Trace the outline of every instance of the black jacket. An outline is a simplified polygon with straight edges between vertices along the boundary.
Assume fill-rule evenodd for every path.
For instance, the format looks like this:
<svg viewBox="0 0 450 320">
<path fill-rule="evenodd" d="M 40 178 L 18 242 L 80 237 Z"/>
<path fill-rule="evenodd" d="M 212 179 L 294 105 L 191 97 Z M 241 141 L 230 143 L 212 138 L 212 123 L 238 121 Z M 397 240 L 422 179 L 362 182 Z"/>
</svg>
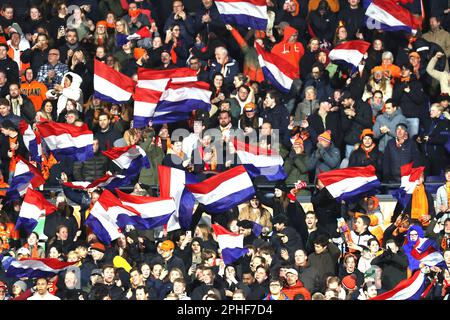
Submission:
<svg viewBox="0 0 450 320">
<path fill-rule="evenodd" d="M 8 137 L 0 133 L 0 158 L 1 162 L 0 166 L 2 174 L 5 178 L 3 179 L 6 181 L 8 180 L 9 172 L 10 159 L 8 156 L 8 151 L 10 150 L 10 146 L 9 137 Z M 23 141 L 23 137 L 19 134 L 17 140 L 18 148 L 15 152 L 16 155 L 20 155 L 26 159 L 28 159 L 28 154 L 29 156 L 28 150 L 25 146 Z"/>
<path fill-rule="evenodd" d="M 382 288 L 385 290 L 390 290 L 394 288 L 400 281 L 405 280 L 407 276 L 408 258 L 401 248 L 396 254 L 389 250 L 384 251 L 382 254 L 374 258 L 371 262 L 372 266 L 373 265 L 379 266 L 382 270 Z"/>
<path fill-rule="evenodd" d="M 358 29 L 362 32 L 361 28 L 365 27 L 364 20 L 365 14 L 365 10 L 360 6 L 356 9 L 352 9 L 348 6 L 344 8 L 339 11 L 338 17 L 338 21 L 343 21 L 348 34 L 348 40 L 356 39 L 355 35 Z"/>
<path fill-rule="evenodd" d="M 113 125 L 111 123 L 110 126 L 107 131 L 103 132 L 102 132 L 100 128 L 99 129 L 95 134 L 95 139 L 96 137 L 99 141 L 99 151 L 105 151 L 114 147 L 114 142 L 119 139 L 121 138 L 120 134 L 115 130 Z"/>
<path fill-rule="evenodd" d="M 383 162 L 383 177 L 384 181 L 400 182 L 401 175 L 400 170 L 402 166 L 411 162 L 414 162 L 413 165 L 415 167 L 419 166 L 421 163 L 420 155 L 415 141 L 409 139 L 404 142 L 401 147 L 396 147 L 396 139 L 392 139 L 388 142 L 384 151 Z"/>
<path fill-rule="evenodd" d="M 33 70 L 33 75 L 37 75 L 40 67 L 46 63 L 47 63 L 48 59 L 48 54 L 50 50 L 50 46 L 48 49 L 42 50 L 37 49 L 35 50 L 28 49 L 23 52 L 21 56 L 21 61 L 25 63 L 30 63 Z"/>
<path fill-rule="evenodd" d="M 22 104 L 20 106 L 20 117 L 26 121 L 27 123 L 31 124 L 35 121 L 36 115 L 35 107 L 34 106 L 32 102 L 26 95 L 22 94 L 20 96 L 22 100 Z M 11 98 L 9 94 L 6 98 L 11 102 Z"/>
<path fill-rule="evenodd" d="M 412 80 L 408 82 L 400 82 L 395 85 L 392 98 L 401 108 L 403 115 L 408 118 L 421 118 L 422 109 L 424 108 L 424 103 L 426 100 L 426 96 L 423 90 L 422 84 L 417 80 Z M 409 92 L 403 91 L 409 86 Z"/>
<path fill-rule="evenodd" d="M 7 79 L 9 83 L 18 83 L 19 79 L 19 71 L 18 64 L 8 56 L 4 59 L 0 61 L 0 70 L 4 71 L 6 73 Z"/>
<path fill-rule="evenodd" d="M 73 165 L 73 173 L 75 181 L 93 181 L 105 175 L 105 173 L 111 169 L 109 165 L 109 159 L 100 152 L 97 152 L 94 157 L 82 162 L 75 162 Z"/>
<path fill-rule="evenodd" d="M 279 130 L 280 134 L 280 142 L 284 145 L 290 147 L 289 132 L 287 128 L 290 120 L 289 116 L 290 116 L 288 111 L 285 106 L 280 104 L 275 106 L 274 108 L 264 108 L 260 116 L 264 122 L 270 122 L 273 129 Z"/>
<path fill-rule="evenodd" d="M 349 162 L 348 167 L 353 167 L 373 165 L 376 169 L 377 175 L 381 177 L 382 167 L 383 154 L 379 151 L 377 145 L 372 151 L 368 153 L 368 157 L 366 156 L 366 152 L 360 147 L 352 152 L 349 158 Z"/>
<path fill-rule="evenodd" d="M 307 118 L 309 125 L 308 130 L 311 136 L 311 140 L 314 145 L 316 144 L 318 136 L 327 130 L 331 130 L 331 139 L 334 145 L 339 148 L 342 142 L 343 137 L 342 135 L 341 122 L 340 117 L 338 112 L 330 112 L 327 114 L 325 122 L 326 128 L 324 126 L 321 118 L 317 110 Z"/>
<path fill-rule="evenodd" d="M 337 237 L 338 235 L 336 230 L 337 228 L 337 218 L 341 216 L 340 207 L 338 203 L 332 196 L 326 188 L 322 188 L 321 190 L 315 190 L 311 198 L 311 202 L 313 206 L 314 211 L 316 214 L 318 221 L 318 225 L 332 237 Z"/>
<path fill-rule="evenodd" d="M 344 142 L 349 145 L 353 145 L 360 142 L 360 136 L 363 130 L 367 128 L 372 128 L 373 125 L 372 120 L 372 112 L 370 106 L 366 102 L 358 101 L 354 103 L 354 107 L 356 114 L 354 118 L 350 118 L 344 113 L 344 109 L 341 109 L 341 113 L 342 129 L 344 133 Z"/>
<path fill-rule="evenodd" d="M 329 11 L 322 16 L 319 14 L 319 10 L 315 10 L 310 13 L 309 18 L 311 27 L 316 36 L 321 40 L 325 39 L 332 43 L 337 24 L 337 18 L 334 12 Z"/>
</svg>

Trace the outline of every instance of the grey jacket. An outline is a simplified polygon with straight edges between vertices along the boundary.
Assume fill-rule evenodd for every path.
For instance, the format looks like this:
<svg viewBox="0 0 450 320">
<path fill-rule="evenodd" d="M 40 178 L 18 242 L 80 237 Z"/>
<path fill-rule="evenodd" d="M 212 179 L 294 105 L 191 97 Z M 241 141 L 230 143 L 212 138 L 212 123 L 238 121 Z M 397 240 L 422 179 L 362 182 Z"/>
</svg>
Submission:
<svg viewBox="0 0 450 320">
<path fill-rule="evenodd" d="M 389 116 L 386 112 L 378 116 L 375 123 L 373 127 L 373 131 L 375 135 L 375 138 L 379 139 L 378 145 L 379 151 L 383 152 L 389 140 L 395 138 L 396 132 L 396 126 L 400 123 L 406 123 L 406 118 L 398 107 L 395 113 Z M 383 134 L 380 131 L 380 127 L 384 127 L 382 126 L 386 126 L 389 128 L 390 132 Z"/>
<path fill-rule="evenodd" d="M 338 168 L 341 160 L 340 152 L 338 148 L 337 149 L 332 143 L 329 148 L 325 149 L 323 148 L 319 148 L 312 153 L 309 160 L 309 170 L 315 170 L 315 178 L 321 172 L 325 172 L 333 170 Z"/>
<path fill-rule="evenodd" d="M 317 99 L 315 100 L 309 101 L 305 99 L 302 102 L 297 105 L 294 117 L 294 121 L 301 121 L 307 118 L 310 114 L 314 113 L 318 108 L 319 110 L 319 103 Z"/>
<path fill-rule="evenodd" d="M 443 205 L 448 206 L 448 198 L 445 183 L 444 185 L 438 188 L 436 194 L 435 203 L 435 207 L 436 213 L 440 213 L 440 206 Z M 439 222 L 443 223 L 445 219 L 450 218 L 450 207 L 446 212 L 439 220 Z"/>
</svg>

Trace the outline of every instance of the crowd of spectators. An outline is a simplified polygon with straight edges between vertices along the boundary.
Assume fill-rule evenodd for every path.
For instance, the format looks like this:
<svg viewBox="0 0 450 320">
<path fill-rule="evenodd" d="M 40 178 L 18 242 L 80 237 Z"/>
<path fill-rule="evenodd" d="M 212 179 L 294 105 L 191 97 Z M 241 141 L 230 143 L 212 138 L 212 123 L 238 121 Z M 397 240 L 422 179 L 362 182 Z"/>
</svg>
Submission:
<svg viewBox="0 0 450 320">
<path fill-rule="evenodd" d="M 410 252 L 421 238 L 433 238 L 450 267 L 450 180 L 449 151 L 450 54 L 449 3 L 445 0 L 428 1 L 423 13 L 420 0 L 397 1 L 417 17 L 423 17 L 423 28 L 414 35 L 368 28 L 364 22 L 365 11 L 361 0 L 267 0 L 269 22 L 266 30 L 251 30 L 223 23 L 214 0 L 20 0 L 0 1 L 0 188 L 0 257 L 51 258 L 78 263 L 53 277 L 35 279 L 7 277 L 5 264 L 0 267 L 0 300 L 105 300 L 263 300 L 366 300 L 391 289 L 420 269 L 427 273 L 428 283 L 436 279 L 427 299 L 449 299 L 450 271 L 442 268 L 424 268 Z M 222 214 L 208 214 L 198 205 L 190 230 L 167 231 L 163 227 L 150 230 L 128 229 L 108 247 L 83 223 L 103 190 L 75 191 L 60 184 L 69 181 L 92 181 L 110 173 L 122 172 L 101 152 L 116 147 L 140 145 L 152 163 L 149 169 L 144 168 L 129 187 L 135 195 L 158 196 L 158 164 L 173 167 L 193 173 L 201 181 L 241 163 L 231 140 L 236 130 L 241 130 L 261 148 L 277 151 L 283 157 L 286 180 L 270 184 L 264 177 L 253 179 L 258 191 L 252 200 Z M 133 128 L 133 101 L 122 104 L 107 103 L 94 95 L 94 58 L 137 81 L 137 68 L 166 69 L 188 67 L 197 71 L 198 80 L 210 83 L 211 111 L 195 110 L 187 121 Z M 18 124 L 23 120 L 36 129 L 36 124 L 46 121 L 88 126 L 94 133 L 94 157 L 80 163 L 68 157 L 58 161 L 46 151 L 39 166 L 46 180 L 45 188 L 59 191 L 45 192 L 59 210 L 47 217 L 42 232 L 27 233 L 14 229 L 22 200 L 8 201 L 5 191 L 14 173 L 17 155 L 30 159 Z M 401 180 L 401 166 L 409 163 L 426 168 L 406 207 L 397 204 L 392 212 L 383 212 L 379 197 L 370 195 L 353 204 L 337 202 L 316 176 L 320 173 L 340 168 L 373 165 L 380 181 L 398 187 Z M 255 47 L 256 42 L 289 64 L 296 76 L 289 94 L 282 94 L 265 80 Z M 235 234 L 243 234 L 248 254 L 225 266 L 211 223 L 218 223 Z M 329 59 L 329 51 L 338 45 L 358 38 L 372 44 L 356 69 Z M 130 35 L 147 26 L 152 37 L 122 42 L 120 35 Z M 295 196 L 310 197 L 311 211 Z M 300 180 L 313 187 L 297 189 L 292 186 Z M 427 182 L 439 182 L 439 190 L 427 188 Z M 173 134 L 178 129 L 185 129 L 184 138 Z M 272 185 L 270 190 L 257 187 L 261 184 Z"/>
</svg>

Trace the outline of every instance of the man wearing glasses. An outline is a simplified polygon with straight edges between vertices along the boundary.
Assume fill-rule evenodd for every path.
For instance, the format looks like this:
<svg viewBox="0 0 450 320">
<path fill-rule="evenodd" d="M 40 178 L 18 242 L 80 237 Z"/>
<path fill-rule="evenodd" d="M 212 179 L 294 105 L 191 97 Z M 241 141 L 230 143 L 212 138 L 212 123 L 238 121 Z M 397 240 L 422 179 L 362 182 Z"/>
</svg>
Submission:
<svg viewBox="0 0 450 320">
<path fill-rule="evenodd" d="M 58 49 L 53 48 L 49 51 L 48 58 L 48 62 L 40 67 L 37 76 L 37 81 L 45 84 L 49 90 L 54 88 L 55 84 L 61 84 L 62 79 L 64 75 L 69 71 L 68 66 L 65 64 L 60 62 L 60 53 Z"/>
</svg>

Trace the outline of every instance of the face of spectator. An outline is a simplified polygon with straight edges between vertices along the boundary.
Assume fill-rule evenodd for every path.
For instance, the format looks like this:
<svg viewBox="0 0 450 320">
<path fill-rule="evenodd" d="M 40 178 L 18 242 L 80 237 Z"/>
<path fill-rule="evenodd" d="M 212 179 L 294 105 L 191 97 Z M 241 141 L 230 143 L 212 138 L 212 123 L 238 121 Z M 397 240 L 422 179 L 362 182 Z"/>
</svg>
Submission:
<svg viewBox="0 0 450 320">
<path fill-rule="evenodd" d="M 361 233 L 365 231 L 366 229 L 366 227 L 362 219 L 361 218 L 357 218 L 354 225 L 355 227 L 355 231 L 359 233 Z"/>
<path fill-rule="evenodd" d="M 382 50 L 383 46 L 383 42 L 381 40 L 377 39 L 373 41 L 373 46 L 374 50 L 378 51 Z"/>
<path fill-rule="evenodd" d="M 380 248 L 378 243 L 376 241 L 372 241 L 370 244 L 369 248 L 371 252 L 371 253 L 375 253 L 379 251 L 379 247 Z"/>
<path fill-rule="evenodd" d="M 37 43 L 39 43 L 40 48 L 44 48 L 44 49 L 48 47 L 48 41 L 47 37 L 43 35 L 39 35 L 37 39 Z"/>
<path fill-rule="evenodd" d="M 226 112 L 219 114 L 219 122 L 220 126 L 225 127 L 231 122 L 231 118 L 228 113 L 224 113 Z"/>
<path fill-rule="evenodd" d="M 59 55 L 59 51 L 56 49 L 52 49 L 51 51 L 50 49 L 48 56 L 48 60 L 49 64 L 54 65 L 56 65 L 58 63 L 60 54 Z"/>
<path fill-rule="evenodd" d="M 27 239 L 27 243 L 31 246 L 37 245 L 36 244 L 38 241 L 38 239 L 35 233 L 31 233 Z"/>
<path fill-rule="evenodd" d="M 96 57 L 100 59 L 104 57 L 105 55 L 105 51 L 104 47 L 99 46 L 98 48 L 97 46 L 96 53 Z"/>
<path fill-rule="evenodd" d="M 415 56 L 410 56 L 409 59 L 410 63 L 415 67 L 419 65 L 420 63 L 420 58 L 419 58 Z M 410 73 L 409 69 L 407 69 L 409 72 Z M 403 68 L 402 72 L 404 70 Z"/>
<path fill-rule="evenodd" d="M 377 296 L 378 295 L 377 290 L 375 285 L 370 285 L 367 289 L 367 291 L 365 292 L 367 296 L 368 299 L 373 298 Z"/>
<path fill-rule="evenodd" d="M 435 30 L 439 29 L 441 23 L 434 17 L 431 17 L 429 21 L 430 23 L 430 27 L 432 31 L 437 31 Z"/>
<path fill-rule="evenodd" d="M 173 283 L 173 289 L 174 293 L 179 294 L 183 294 L 185 291 L 185 285 L 182 283 L 177 281 Z"/>
<path fill-rule="evenodd" d="M 30 16 L 31 20 L 38 20 L 40 17 L 40 13 L 38 9 L 36 8 L 31 8 L 30 11 Z"/>
<path fill-rule="evenodd" d="M 189 62 L 190 68 L 196 71 L 198 71 L 200 69 L 201 65 L 198 59 L 196 58 L 191 58 Z"/>
<path fill-rule="evenodd" d="M 67 124 L 71 124 L 73 125 L 77 119 L 75 114 L 72 113 L 65 115 L 66 121 Z"/>
<path fill-rule="evenodd" d="M 45 295 L 47 291 L 47 284 L 48 284 L 46 280 L 44 279 L 38 279 L 36 283 L 36 288 L 39 295 Z"/>
<path fill-rule="evenodd" d="M 402 72 L 401 75 L 403 78 L 407 78 L 410 77 L 411 73 L 411 71 L 407 68 L 402 68 Z"/>
<path fill-rule="evenodd" d="M 314 244 L 314 250 L 316 254 L 320 254 L 324 252 L 326 248 L 326 245 L 325 247 L 319 244 Z"/>
<path fill-rule="evenodd" d="M 170 54 L 168 52 L 165 52 L 161 53 L 161 62 L 165 65 L 170 64 L 171 58 Z"/>
<path fill-rule="evenodd" d="M 12 46 L 17 47 L 19 45 L 20 41 L 20 35 L 18 33 L 14 33 L 12 34 L 11 35 L 11 44 Z"/>
<path fill-rule="evenodd" d="M 114 273 L 114 268 L 107 268 L 103 270 L 103 278 L 105 283 L 107 284 L 111 284 L 114 280 L 115 272 Z"/>
<path fill-rule="evenodd" d="M 276 100 L 269 94 L 267 94 L 264 100 L 263 105 L 266 108 L 270 108 L 275 106 L 276 102 Z"/>
<path fill-rule="evenodd" d="M 232 300 L 245 300 L 245 299 L 244 295 L 240 292 L 237 292 L 233 294 Z"/>
<path fill-rule="evenodd" d="M 16 84 L 11 84 L 9 88 L 9 90 L 11 98 L 15 98 L 14 99 L 19 97 L 20 93 L 19 86 Z"/>
<path fill-rule="evenodd" d="M 430 109 L 430 117 L 433 118 L 438 118 L 440 117 L 442 112 L 441 112 L 439 108 L 435 106 L 432 106 Z"/>
<path fill-rule="evenodd" d="M 125 31 L 125 26 L 123 21 L 116 21 L 115 25 L 115 29 L 117 33 L 124 33 Z"/>
<path fill-rule="evenodd" d="M 374 103 L 378 105 L 381 105 L 383 100 L 383 98 L 382 94 L 378 93 L 376 93 L 375 95 L 374 93 L 373 99 Z"/>
<path fill-rule="evenodd" d="M 321 75 L 320 73 L 320 69 L 318 67 L 314 67 L 311 72 L 313 79 L 317 80 L 318 79 L 319 79 Z"/>
<path fill-rule="evenodd" d="M 310 44 L 311 50 L 312 51 L 317 51 L 319 48 L 320 42 L 317 40 L 312 40 Z"/>
<path fill-rule="evenodd" d="M 295 261 L 295 264 L 301 266 L 305 265 L 306 261 L 307 261 L 307 257 L 304 251 L 302 250 L 297 250 L 295 253 L 294 257 Z"/>
<path fill-rule="evenodd" d="M 236 89 L 237 88 L 238 88 L 244 84 L 242 80 L 237 76 L 235 76 L 233 82 L 233 83 Z"/>
<path fill-rule="evenodd" d="M 272 133 L 272 128 L 270 123 L 263 123 L 261 127 L 261 135 L 266 136 L 270 136 Z"/>
<path fill-rule="evenodd" d="M 219 47 L 215 49 L 215 56 L 216 60 L 220 63 L 226 62 L 227 60 L 227 52 L 224 48 L 220 47 Z"/>
<path fill-rule="evenodd" d="M 137 300 L 139 301 L 148 300 L 148 294 L 144 292 L 146 291 L 143 289 L 137 289 L 135 293 L 136 299 Z"/>
<path fill-rule="evenodd" d="M 214 278 L 213 274 L 211 270 L 203 270 L 203 282 L 206 284 L 212 284 L 214 282 Z"/>
<path fill-rule="evenodd" d="M 22 293 L 22 291 L 21 287 L 17 285 L 13 285 L 12 290 L 13 295 L 15 296 L 20 295 L 18 294 Z M 0 302 L 2 299 L 2 295 L 0 292 Z M 0 291 L 2 290 L 4 289 L 0 289 Z"/>
<path fill-rule="evenodd" d="M 316 218 L 315 214 L 307 214 L 305 218 L 305 222 L 307 226 L 307 228 L 311 230 L 311 229 L 315 229 L 318 221 L 317 216 Z"/>
<path fill-rule="evenodd" d="M 298 37 L 298 33 L 295 33 L 289 37 L 288 42 L 289 43 L 291 43 L 292 44 L 297 42 Z"/>
<path fill-rule="evenodd" d="M 396 110 L 396 109 L 393 105 L 392 103 L 388 103 L 386 104 L 385 105 L 385 111 L 388 115 L 392 115 Z"/>
<path fill-rule="evenodd" d="M 383 58 L 382 61 L 383 65 L 384 65 L 388 66 L 392 64 L 393 62 L 392 58 L 388 56 L 388 57 Z"/>
<path fill-rule="evenodd" d="M 396 134 L 397 138 L 402 139 L 406 139 L 407 135 L 406 137 L 407 132 L 403 126 L 397 126 L 396 130 Z"/>
<path fill-rule="evenodd" d="M 213 80 L 214 86 L 217 88 L 221 88 L 223 84 L 224 79 L 223 76 L 219 75 L 216 75 Z"/>
<path fill-rule="evenodd" d="M 142 275 L 144 279 L 148 279 L 150 275 L 151 272 L 150 269 L 149 265 L 145 264 L 143 265 L 142 265 L 141 269 Z"/>
<path fill-rule="evenodd" d="M 172 30 L 173 32 L 173 34 L 172 34 L 174 38 L 179 38 L 180 36 L 180 27 L 178 26 L 174 26 Z"/>
<path fill-rule="evenodd" d="M 0 87 L 2 87 L 6 84 L 7 80 L 7 78 L 4 72 L 0 72 Z"/>
<path fill-rule="evenodd" d="M 355 270 L 356 266 L 356 262 L 354 258 L 352 257 L 348 257 L 350 258 L 347 258 L 345 263 L 347 272 L 349 273 L 353 273 Z"/>
<path fill-rule="evenodd" d="M 257 268 L 257 269 L 255 273 L 255 280 L 259 283 L 260 283 L 264 282 L 267 278 L 268 277 L 266 271 L 265 272 L 264 268 Z"/>
<path fill-rule="evenodd" d="M 317 61 L 323 64 L 325 64 L 327 60 L 327 54 L 324 52 L 319 52 L 319 53 L 317 57 Z"/>
<path fill-rule="evenodd" d="M 2 46 L 0 46 L 0 60 L 1 60 L 5 59 L 7 55 L 7 51 L 6 47 Z"/>
<path fill-rule="evenodd" d="M 353 8 L 358 6 L 358 5 L 360 1 L 361 0 L 348 0 L 349 5 Z"/>
<path fill-rule="evenodd" d="M 373 143 L 373 141 L 371 137 L 369 136 L 365 136 L 363 139 L 363 145 L 366 147 L 370 147 Z"/>
<path fill-rule="evenodd" d="M 254 278 L 251 273 L 244 273 L 242 277 L 242 282 L 246 285 L 250 285 L 254 283 Z"/>
<path fill-rule="evenodd" d="M 62 16 L 66 16 L 68 13 L 67 6 L 65 4 L 61 4 L 58 8 L 58 15 Z"/>
<path fill-rule="evenodd" d="M 66 35 L 66 42 L 72 45 L 76 44 L 78 40 L 77 32 L 73 31 L 68 31 Z"/>
<path fill-rule="evenodd" d="M 60 253 L 58 251 L 55 247 L 52 247 L 49 251 L 48 257 L 50 258 L 54 258 L 55 259 L 59 258 Z"/>
<path fill-rule="evenodd" d="M 202 0 L 202 2 L 205 8 L 208 9 L 212 6 L 213 2 L 213 0 Z"/>
<path fill-rule="evenodd" d="M 249 93 L 247 89 L 243 87 L 240 87 L 238 91 L 238 96 L 241 101 L 246 101 L 246 100 L 248 97 Z"/>
<path fill-rule="evenodd" d="M 13 19 L 14 11 L 14 9 L 12 8 L 6 8 L 6 9 L 2 11 L 2 16 L 4 17 L 8 20 L 9 20 Z"/>
<path fill-rule="evenodd" d="M 142 281 L 142 277 L 140 273 L 136 270 L 135 270 L 129 275 L 131 276 L 131 280 L 132 284 L 136 286 L 140 284 Z"/>
<path fill-rule="evenodd" d="M 270 283 L 269 290 L 270 288 L 270 293 L 273 295 L 278 295 L 281 291 L 282 288 L 280 283 L 277 281 L 273 281 L 275 282 Z"/>
<path fill-rule="evenodd" d="M 348 34 L 346 29 L 345 27 L 341 27 L 340 29 L 339 27 L 338 34 L 338 38 L 339 40 L 343 40 L 347 39 Z"/>
<path fill-rule="evenodd" d="M 444 260 L 447 265 L 450 265 L 450 251 L 448 250 L 447 249 L 444 253 Z"/>
<path fill-rule="evenodd" d="M 68 239 L 68 229 L 66 228 L 61 228 L 57 234 L 59 238 L 59 239 L 64 240 L 64 241 Z"/>
<path fill-rule="evenodd" d="M 311 101 L 316 99 L 317 97 L 317 96 L 314 89 L 308 89 L 307 91 L 306 89 L 305 96 L 306 100 Z"/>
<path fill-rule="evenodd" d="M 64 281 L 67 288 L 68 289 L 74 289 L 77 283 L 77 279 L 75 273 L 73 272 L 67 272 Z"/>
<path fill-rule="evenodd" d="M 99 118 L 99 125 L 102 130 L 106 130 L 109 126 L 110 122 L 110 120 L 107 115 L 101 115 Z"/>
<path fill-rule="evenodd" d="M 173 2 L 173 13 L 175 14 L 179 13 L 184 10 L 184 7 L 181 1 L 177 1 Z"/>
</svg>

